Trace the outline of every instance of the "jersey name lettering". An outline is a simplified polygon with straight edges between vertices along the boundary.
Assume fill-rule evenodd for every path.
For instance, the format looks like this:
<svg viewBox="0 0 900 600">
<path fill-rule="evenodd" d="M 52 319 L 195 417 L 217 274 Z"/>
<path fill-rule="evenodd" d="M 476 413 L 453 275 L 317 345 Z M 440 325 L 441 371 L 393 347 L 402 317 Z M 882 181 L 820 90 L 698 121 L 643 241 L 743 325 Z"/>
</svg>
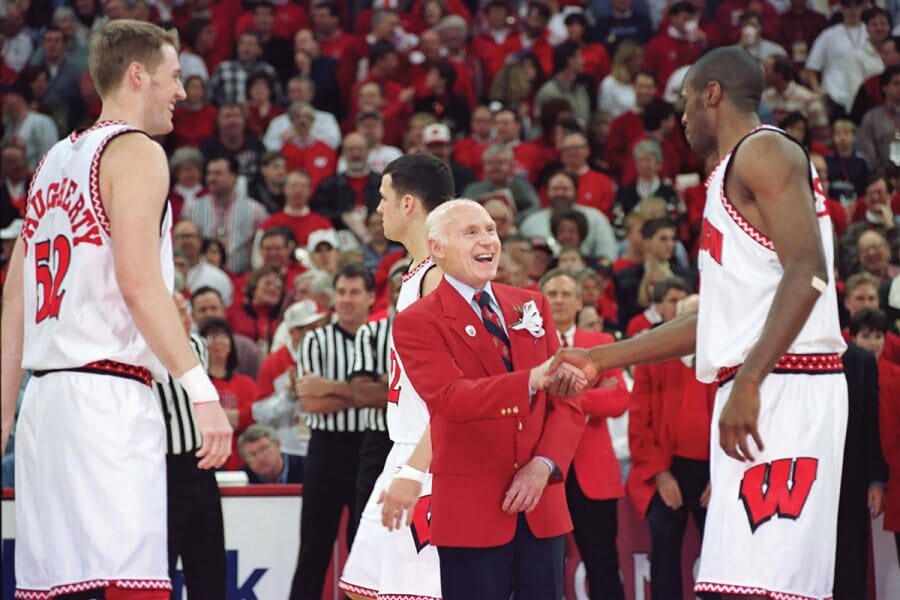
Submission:
<svg viewBox="0 0 900 600">
<path fill-rule="evenodd" d="M 66 212 L 72 229 L 72 245 L 77 246 L 83 243 L 87 243 L 97 246 L 103 245 L 100 235 L 100 229 L 93 212 L 85 199 L 84 194 L 80 191 L 76 182 L 65 177 L 60 181 L 52 182 L 44 188 L 35 190 L 30 196 L 28 211 L 23 228 L 23 235 L 26 245 L 31 239 L 38 226 L 40 221 L 50 209 L 59 208 Z"/>
<path fill-rule="evenodd" d="M 703 218 L 700 236 L 700 251 L 706 251 L 718 264 L 722 264 L 723 233 L 714 227 L 707 218 Z"/>
</svg>

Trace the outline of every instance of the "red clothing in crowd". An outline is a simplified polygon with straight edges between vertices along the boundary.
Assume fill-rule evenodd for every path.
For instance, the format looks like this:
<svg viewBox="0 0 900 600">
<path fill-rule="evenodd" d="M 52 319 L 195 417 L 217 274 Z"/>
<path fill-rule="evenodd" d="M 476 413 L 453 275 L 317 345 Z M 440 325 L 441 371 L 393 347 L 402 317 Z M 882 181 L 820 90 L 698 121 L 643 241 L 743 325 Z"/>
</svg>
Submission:
<svg viewBox="0 0 900 600">
<path fill-rule="evenodd" d="M 888 361 L 883 357 L 878 361 L 879 375 L 879 422 L 882 451 L 890 473 L 886 488 L 886 503 L 884 517 L 884 530 L 900 532 L 900 366 Z"/>
<path fill-rule="evenodd" d="M 308 26 L 308 20 L 306 10 L 301 4 L 290 2 L 275 2 L 275 16 L 273 26 L 273 34 L 290 40 L 297 31 Z M 253 11 L 247 10 L 237 18 L 235 25 L 235 36 L 239 35 L 245 31 L 254 30 Z"/>
<path fill-rule="evenodd" d="M 211 377 L 212 382 L 219 394 L 222 408 L 226 410 L 235 409 L 239 412 L 237 424 L 233 427 L 232 444 L 232 452 L 223 466 L 223 470 L 238 470 L 245 464 L 237 452 L 237 439 L 244 430 L 254 422 L 252 415 L 252 405 L 257 397 L 256 385 L 253 379 L 245 375 L 234 373 L 230 379 Z"/>
<path fill-rule="evenodd" d="M 263 341 L 267 343 L 271 340 L 279 321 L 278 317 L 279 307 L 260 305 L 252 306 L 244 303 L 244 290 L 245 280 L 237 280 L 234 286 L 234 301 L 226 310 L 226 317 L 233 333 L 243 335 L 257 342 Z"/>
<path fill-rule="evenodd" d="M 609 55 L 606 49 L 602 44 L 593 43 L 585 46 L 580 49 L 580 53 L 583 63 L 583 72 L 593 78 L 597 85 L 610 73 L 611 67 L 611 63 Z"/>
<path fill-rule="evenodd" d="M 256 385 L 257 393 L 255 399 L 260 399 L 265 398 L 273 394 L 275 390 L 274 385 L 274 381 L 289 369 L 296 368 L 296 364 L 287 346 L 283 346 L 267 356 L 261 363 L 257 377 Z"/>
<path fill-rule="evenodd" d="M 606 147 L 606 159 L 609 165 L 610 171 L 613 176 L 619 176 L 627 162 L 632 162 L 627 152 L 633 140 L 646 134 L 641 115 L 634 111 L 630 110 L 617 117 L 611 122 Z"/>
<path fill-rule="evenodd" d="M 644 331 L 651 329 L 654 325 L 647 316 L 647 309 L 635 316 L 628 322 L 625 333 L 627 338 L 631 338 Z"/>
<path fill-rule="evenodd" d="M 900 365 L 900 336 L 888 330 L 884 338 L 884 345 L 882 353 L 882 358 L 896 365 Z M 851 342 L 849 328 L 843 328 L 841 332 L 845 341 Z"/>
<path fill-rule="evenodd" d="M 632 464 L 626 483 L 626 490 L 639 514 L 644 516 L 656 491 L 654 476 L 669 469 L 674 456 L 696 460 L 709 460 L 710 431 L 712 412 L 717 386 L 713 384 L 703 384 L 695 378 L 694 369 L 685 365 L 679 358 L 665 362 L 636 366 L 634 373 L 634 387 L 632 391 L 628 430 Z"/>
<path fill-rule="evenodd" d="M 456 142 L 454 150 L 454 157 L 457 162 L 473 171 L 476 180 L 481 180 L 483 176 L 483 171 L 482 156 L 485 150 L 492 142 L 486 141 L 478 141 L 473 136 L 468 136 Z"/>
<path fill-rule="evenodd" d="M 850 218 L 850 222 L 854 223 L 865 220 L 867 206 L 863 197 L 860 197 L 856 202 L 854 206 L 854 210 Z M 891 201 L 891 210 L 895 216 L 896 215 L 900 214 L 900 191 L 893 194 Z"/>
<path fill-rule="evenodd" d="M 285 109 L 278 105 L 273 103 L 266 114 L 262 115 L 257 107 L 250 105 L 246 106 L 246 124 L 249 131 L 261 139 L 264 136 L 271 121 L 276 117 L 284 113 Z"/>
<path fill-rule="evenodd" d="M 611 211 L 615 198 L 615 186 L 612 179 L 599 171 L 588 168 L 578 176 L 578 187 L 577 204 L 594 208 L 602 212 L 610 219 L 612 218 Z"/>
<path fill-rule="evenodd" d="M 632 261 L 628 259 L 624 256 L 620 256 L 613 262 L 611 266 L 613 273 L 616 273 L 620 271 L 631 267 L 636 266 L 641 263 L 638 261 Z"/>
<path fill-rule="evenodd" d="M 471 41 L 471 51 L 481 61 L 483 68 L 483 87 L 485 91 L 489 90 L 492 82 L 505 63 L 507 56 L 514 54 L 521 50 L 521 44 L 517 32 L 513 29 L 508 29 L 502 41 L 497 42 L 491 31 L 483 31 Z"/>
<path fill-rule="evenodd" d="M 716 22 L 721 32 L 720 44 L 734 44 L 739 41 L 741 28 L 739 22 L 742 15 L 749 10 L 753 10 L 759 14 L 762 25 L 762 36 L 767 39 L 774 39 L 778 34 L 778 24 L 780 18 L 774 7 L 764 0 L 726 0 L 716 9 Z"/>
<path fill-rule="evenodd" d="M 290 228 L 293 233 L 299 247 L 305 247 L 310 233 L 320 229 L 333 229 L 331 221 L 316 212 L 311 211 L 302 216 L 292 216 L 282 211 L 273 214 L 261 223 L 260 227 L 260 231 L 264 232 L 274 227 L 282 226 Z"/>
<path fill-rule="evenodd" d="M 285 159 L 287 170 L 302 169 L 309 174 L 311 182 L 311 194 L 314 194 L 319 183 L 326 178 L 335 174 L 338 158 L 334 150 L 322 141 L 314 140 L 302 146 L 293 140 L 288 140 L 282 147 L 281 152 Z"/>
<path fill-rule="evenodd" d="M 512 149 L 514 158 L 513 163 L 513 171 L 515 175 L 528 179 L 532 184 L 536 183 L 538 175 L 545 164 L 545 155 L 543 151 L 537 144 L 531 143 L 525 143 L 517 141 L 513 144 Z"/>
<path fill-rule="evenodd" d="M 663 89 L 672 73 L 680 67 L 694 63 L 700 56 L 705 47 L 705 43 L 673 38 L 666 30 L 662 30 L 649 41 L 646 48 L 643 67 L 656 75 L 658 81 L 659 89 Z"/>
<path fill-rule="evenodd" d="M 466 102 L 471 110 L 477 103 L 474 86 L 471 75 L 467 72 L 466 67 L 462 62 L 452 58 L 445 58 L 446 62 L 455 68 L 456 80 L 453 86 L 452 91 Z M 429 97 L 432 93 L 426 85 L 426 77 L 432 65 L 426 62 L 418 64 L 411 64 L 409 70 L 409 77 L 417 98 Z M 462 125 L 468 126 L 468 122 Z"/>
<path fill-rule="evenodd" d="M 326 39 L 321 37 L 317 37 L 318 42 L 321 55 L 332 58 L 339 61 L 348 46 L 354 42 L 354 37 L 341 30 L 330 38 Z"/>
<path fill-rule="evenodd" d="M 621 472 L 612 444 L 606 419 L 618 417 L 627 409 L 629 397 L 621 369 L 611 369 L 603 373 L 596 386 L 583 392 L 579 397 L 582 410 L 587 418 L 585 427 L 573 459 L 573 466 L 580 488 L 588 498 L 595 500 L 618 498 L 624 495 Z M 612 335 L 607 333 L 576 329 L 573 340 L 573 347 L 585 348 L 612 343 L 616 340 Z M 602 381 L 614 378 L 616 384 L 609 386 L 601 386 Z"/>
<path fill-rule="evenodd" d="M 217 108 L 210 105 L 205 105 L 199 108 L 191 108 L 177 104 L 173 116 L 173 147 L 188 146 L 198 148 L 203 141 L 214 136 L 216 131 Z"/>
</svg>

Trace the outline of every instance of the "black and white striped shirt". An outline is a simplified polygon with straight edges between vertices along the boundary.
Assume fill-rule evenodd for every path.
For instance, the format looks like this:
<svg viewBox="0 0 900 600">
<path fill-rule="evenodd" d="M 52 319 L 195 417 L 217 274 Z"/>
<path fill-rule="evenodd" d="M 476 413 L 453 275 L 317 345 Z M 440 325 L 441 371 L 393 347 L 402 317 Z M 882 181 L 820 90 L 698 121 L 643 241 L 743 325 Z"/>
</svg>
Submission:
<svg viewBox="0 0 900 600">
<path fill-rule="evenodd" d="M 167 432 L 167 452 L 171 455 L 180 455 L 194 452 L 200 449 L 202 445 L 202 440 L 200 431 L 196 421 L 193 405 L 184 389 L 171 376 L 167 383 L 154 382 L 154 391 L 160 401 Z M 202 337 L 192 333 L 189 340 L 191 346 L 205 371 L 208 367 L 208 354 L 206 344 Z"/>
<path fill-rule="evenodd" d="M 387 374 L 389 366 L 389 336 L 392 319 L 388 317 L 377 321 L 370 322 L 360 328 L 357 332 L 355 340 L 355 362 L 349 378 L 357 376 L 368 376 L 376 380 Z M 367 407 L 360 409 L 367 424 L 367 429 L 382 432 L 387 432 L 385 408 L 377 408 Z"/>
<path fill-rule="evenodd" d="M 307 332 L 301 343 L 299 376 L 308 373 L 318 375 L 326 379 L 341 381 L 348 381 L 348 376 L 354 365 L 355 353 L 354 348 L 355 336 L 340 327 L 334 322 Z M 324 414 L 306 414 L 306 423 L 310 429 L 334 432 L 360 432 L 366 430 L 366 422 L 360 409 L 350 407 L 340 411 Z"/>
</svg>

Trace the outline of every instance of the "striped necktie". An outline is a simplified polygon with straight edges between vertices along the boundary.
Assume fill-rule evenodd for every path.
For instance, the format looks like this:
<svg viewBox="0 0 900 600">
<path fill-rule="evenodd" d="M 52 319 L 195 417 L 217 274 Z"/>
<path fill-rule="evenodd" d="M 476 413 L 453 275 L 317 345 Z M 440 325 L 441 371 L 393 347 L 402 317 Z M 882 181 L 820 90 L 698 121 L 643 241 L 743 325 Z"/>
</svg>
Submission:
<svg viewBox="0 0 900 600">
<path fill-rule="evenodd" d="M 487 292 L 480 292 L 474 297 L 480 307 L 484 325 L 500 355 L 508 372 L 513 370 L 509 340 L 505 332 L 498 316 L 491 307 L 491 295 Z"/>
</svg>

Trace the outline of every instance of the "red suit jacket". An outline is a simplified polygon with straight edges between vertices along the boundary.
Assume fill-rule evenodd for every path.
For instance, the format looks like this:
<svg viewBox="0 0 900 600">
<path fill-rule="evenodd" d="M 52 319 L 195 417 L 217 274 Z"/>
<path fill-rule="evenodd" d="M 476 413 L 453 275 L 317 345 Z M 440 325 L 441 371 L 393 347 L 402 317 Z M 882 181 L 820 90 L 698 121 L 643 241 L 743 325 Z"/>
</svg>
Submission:
<svg viewBox="0 0 900 600">
<path fill-rule="evenodd" d="M 889 531 L 900 532 L 900 366 L 890 362 L 884 356 L 878 361 L 879 377 L 879 424 L 883 455 L 888 466 L 890 475 L 887 484 L 886 503 L 884 521 L 884 529 Z"/>
<path fill-rule="evenodd" d="M 710 427 L 713 404 L 717 387 L 713 384 L 704 384 L 696 380 L 693 369 L 686 366 L 680 359 L 647 365 L 640 365 L 635 368 L 629 419 L 629 444 L 633 463 L 626 484 L 626 492 L 640 515 L 644 517 L 656 490 L 654 476 L 670 468 L 675 455 L 694 460 L 709 460 Z"/>
<path fill-rule="evenodd" d="M 563 473 L 567 473 L 585 422 L 577 399 L 550 399 L 542 390 L 529 397 L 528 382 L 530 370 L 554 354 L 559 346 L 548 302 L 537 293 L 495 283 L 491 286 L 508 330 L 514 370 L 508 373 L 478 314 L 445 279 L 435 291 L 395 316 L 393 334 L 397 352 L 410 380 L 431 411 L 432 465 L 433 480 L 431 534 L 435 546 L 492 547 L 510 543 L 516 530 L 517 515 L 504 513 L 500 507 L 518 469 L 537 456 L 549 457 Z M 573 530 L 563 486 L 551 483 L 546 487 L 537 508 L 526 517 L 532 533 L 539 538 L 555 537 Z M 515 308 L 533 299 L 542 315 L 545 334 L 536 338 L 527 331 L 510 329 L 520 316 Z"/>
<path fill-rule="evenodd" d="M 603 373 L 600 379 L 613 378 L 617 380 L 617 386 L 604 388 L 596 387 L 582 393 L 580 397 L 581 407 L 587 419 L 586 425 L 574 457 L 574 469 L 580 488 L 589 499 L 602 500 L 622 497 L 624 493 L 620 467 L 614 452 L 607 424 L 607 419 L 621 416 L 627 408 L 629 397 L 625 384 L 621 369 L 611 369 Z M 599 345 L 612 343 L 616 340 L 611 334 L 586 330 L 576 329 L 573 342 L 574 347 L 588 348 Z"/>
</svg>

